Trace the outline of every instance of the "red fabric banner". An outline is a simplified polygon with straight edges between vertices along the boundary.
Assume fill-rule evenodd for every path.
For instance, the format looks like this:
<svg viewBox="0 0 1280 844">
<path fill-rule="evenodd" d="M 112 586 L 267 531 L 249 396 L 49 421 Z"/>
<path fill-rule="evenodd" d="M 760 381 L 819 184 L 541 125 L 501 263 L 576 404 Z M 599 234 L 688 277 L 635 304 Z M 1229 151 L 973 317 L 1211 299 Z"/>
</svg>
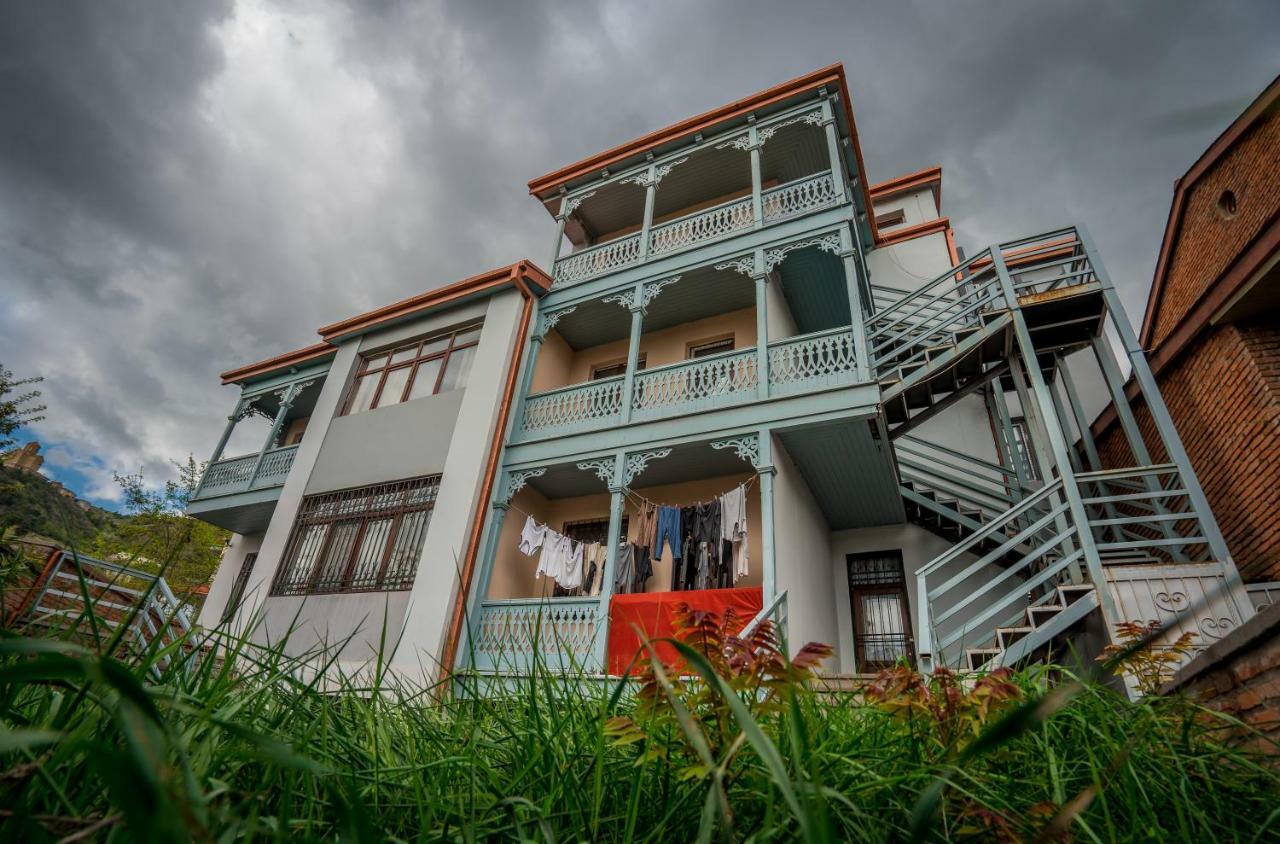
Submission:
<svg viewBox="0 0 1280 844">
<path fill-rule="evenodd" d="M 610 675 L 622 676 L 641 647 L 641 635 L 649 639 L 674 637 L 673 611 L 677 604 L 686 604 L 692 609 L 714 611 L 722 616 L 731 607 L 743 626 L 763 609 L 763 594 L 761 586 L 734 588 L 647 593 L 612 596 L 609 611 L 609 632 L 607 668 Z M 673 664 L 676 659 L 675 649 L 667 643 L 658 643 L 655 647 L 664 664 Z M 638 669 L 648 658 L 647 651 L 638 658 L 630 673 L 637 673 Z"/>
</svg>

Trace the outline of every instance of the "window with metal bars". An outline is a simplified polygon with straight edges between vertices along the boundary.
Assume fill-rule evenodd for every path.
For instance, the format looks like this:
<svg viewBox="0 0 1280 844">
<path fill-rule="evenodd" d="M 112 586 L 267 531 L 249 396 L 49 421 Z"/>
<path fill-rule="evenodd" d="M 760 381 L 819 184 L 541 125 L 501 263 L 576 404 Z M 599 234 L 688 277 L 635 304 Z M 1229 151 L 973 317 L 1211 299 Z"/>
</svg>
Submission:
<svg viewBox="0 0 1280 844">
<path fill-rule="evenodd" d="M 858 670 L 864 672 L 893 665 L 901 659 L 914 664 L 914 645 L 911 629 L 902 556 L 900 550 L 859 554 L 846 555 L 854 633 L 855 657 Z"/>
<path fill-rule="evenodd" d="M 250 552 L 245 555 L 229 596 L 220 619 L 220 623 L 225 623 L 231 619 L 241 602 L 247 582 L 256 562 L 259 552 Z"/>
<path fill-rule="evenodd" d="M 275 595 L 287 595 L 406 590 L 411 588 L 439 487 L 440 475 L 425 477 L 304 497 L 284 557 L 271 592 Z"/>
</svg>

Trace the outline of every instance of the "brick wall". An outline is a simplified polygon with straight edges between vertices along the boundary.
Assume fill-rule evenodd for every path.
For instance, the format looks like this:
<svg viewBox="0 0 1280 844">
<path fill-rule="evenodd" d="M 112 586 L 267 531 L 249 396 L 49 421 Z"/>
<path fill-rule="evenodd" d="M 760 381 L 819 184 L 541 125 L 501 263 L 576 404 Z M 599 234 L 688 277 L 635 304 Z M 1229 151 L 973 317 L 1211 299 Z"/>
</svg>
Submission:
<svg viewBox="0 0 1280 844">
<path fill-rule="evenodd" d="M 1280 670 L 1280 603 L 1264 610 L 1222 640 L 1213 644 L 1182 669 L 1162 691 L 1167 694 L 1176 692 L 1185 693 L 1220 711 L 1233 716 L 1263 735 L 1242 731 L 1241 737 L 1266 753 L 1280 753 Z"/>
<path fill-rule="evenodd" d="M 1280 327 L 1265 319 L 1221 325 L 1202 333 L 1177 360 L 1163 370 L 1158 378 L 1163 396 L 1242 577 L 1247 581 L 1280 580 Z M 1100 455 L 1106 467 L 1131 466 L 1134 461 L 1119 425 L 1114 423 L 1098 441 Z M 1135 401 L 1134 412 L 1154 461 L 1163 463 L 1167 458 L 1145 404 Z"/>
<path fill-rule="evenodd" d="M 1280 210 L 1280 167 L 1276 166 L 1276 150 L 1280 148 L 1280 110 L 1275 110 L 1256 124 L 1187 192 L 1181 229 L 1172 254 L 1151 340 L 1153 346 L 1162 342 L 1208 288 Z M 1237 213 L 1228 220 L 1218 209 L 1219 199 L 1228 188 L 1236 195 Z"/>
</svg>

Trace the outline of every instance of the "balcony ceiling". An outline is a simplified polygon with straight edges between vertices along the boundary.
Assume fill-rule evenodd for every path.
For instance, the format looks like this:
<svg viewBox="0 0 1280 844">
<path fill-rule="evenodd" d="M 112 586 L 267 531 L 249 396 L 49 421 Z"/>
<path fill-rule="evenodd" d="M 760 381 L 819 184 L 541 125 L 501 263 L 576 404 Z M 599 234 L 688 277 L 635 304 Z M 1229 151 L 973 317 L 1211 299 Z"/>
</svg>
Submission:
<svg viewBox="0 0 1280 844">
<path fill-rule="evenodd" d="M 318 379 L 315 383 L 307 387 L 295 399 L 289 414 L 288 419 L 296 418 L 309 417 L 313 411 L 323 383 L 323 379 Z M 274 417 L 278 411 L 280 400 L 275 392 L 269 391 L 253 398 L 251 403 L 269 416 Z"/>
<path fill-rule="evenodd" d="M 680 281 L 664 288 L 650 304 L 643 322 L 644 333 L 649 333 L 700 319 L 755 306 L 754 282 L 747 276 L 732 270 L 720 271 L 710 267 L 703 267 L 683 274 Z M 595 300 L 578 305 L 574 312 L 563 318 L 556 329 L 572 349 L 579 350 L 627 338 L 630 330 L 630 312 L 617 303 Z M 848 312 L 847 301 L 844 310 Z"/>
<path fill-rule="evenodd" d="M 651 461 L 643 472 L 633 480 L 632 487 L 643 493 L 643 489 L 717 477 L 749 475 L 755 471 L 750 464 L 740 459 L 732 449 L 716 450 L 704 442 L 672 446 L 672 452 L 668 457 Z M 573 463 L 549 467 L 544 475 L 530 480 L 529 484 L 540 494 L 552 500 L 607 493 L 606 484 L 592 471 L 579 470 Z M 686 503 L 682 501 L 673 501 L 669 503 Z"/>
<path fill-rule="evenodd" d="M 867 420 L 853 420 L 789 430 L 779 435 L 783 445 L 808 485 L 832 530 L 840 530 L 899 523 L 905 519 L 900 493 L 889 459 L 880 449 L 878 442 L 872 435 L 872 423 Z"/>
<path fill-rule="evenodd" d="M 777 270 L 788 306 L 796 323 L 798 333 L 804 334 L 851 324 L 848 294 L 842 261 L 837 255 L 811 247 L 790 253 Z"/>
</svg>

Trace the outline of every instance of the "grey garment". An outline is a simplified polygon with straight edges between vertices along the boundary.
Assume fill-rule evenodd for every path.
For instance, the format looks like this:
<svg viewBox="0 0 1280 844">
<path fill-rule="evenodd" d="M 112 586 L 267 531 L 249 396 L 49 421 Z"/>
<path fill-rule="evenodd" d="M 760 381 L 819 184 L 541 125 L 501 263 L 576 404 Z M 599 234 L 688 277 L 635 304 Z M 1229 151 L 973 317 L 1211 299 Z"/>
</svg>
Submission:
<svg viewBox="0 0 1280 844">
<path fill-rule="evenodd" d="M 697 544 L 697 562 L 694 577 L 694 589 L 701 590 L 711 588 L 712 584 L 712 558 L 709 547 L 709 542 L 702 541 Z"/>
<path fill-rule="evenodd" d="M 635 558 L 635 545 L 628 543 L 619 548 L 615 574 L 614 593 L 619 594 L 629 594 L 631 590 L 632 580 L 634 576 Z"/>
</svg>

